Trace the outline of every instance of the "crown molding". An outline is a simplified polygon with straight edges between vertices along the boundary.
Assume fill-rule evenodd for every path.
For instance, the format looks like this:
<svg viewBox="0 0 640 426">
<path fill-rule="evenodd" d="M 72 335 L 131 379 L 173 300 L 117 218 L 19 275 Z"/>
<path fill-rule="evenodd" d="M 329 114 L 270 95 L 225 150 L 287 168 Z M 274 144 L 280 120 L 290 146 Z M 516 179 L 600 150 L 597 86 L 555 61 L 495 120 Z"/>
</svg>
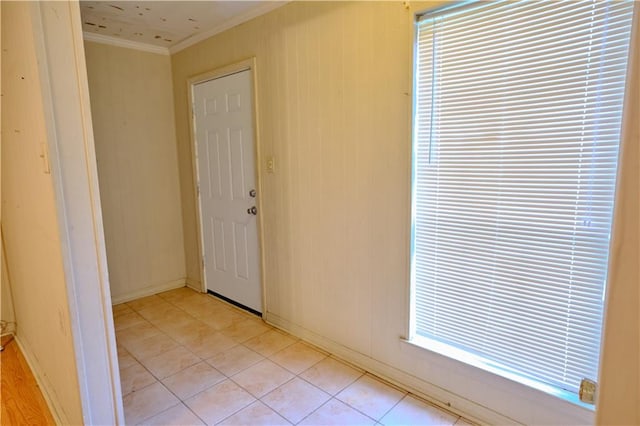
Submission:
<svg viewBox="0 0 640 426">
<path fill-rule="evenodd" d="M 174 54 L 191 46 L 197 43 L 236 26 L 276 9 L 289 3 L 292 0 L 286 0 L 282 1 L 265 1 L 262 6 L 251 10 L 243 14 L 232 18 L 226 21 L 222 24 L 210 29 L 193 35 L 177 43 L 169 48 L 169 53 Z"/>
<path fill-rule="evenodd" d="M 169 55 L 170 53 L 169 48 L 127 40 L 118 37 L 110 36 L 88 32 L 83 32 L 84 40 L 104 44 L 110 45 L 158 54 L 165 55 Z"/>
</svg>

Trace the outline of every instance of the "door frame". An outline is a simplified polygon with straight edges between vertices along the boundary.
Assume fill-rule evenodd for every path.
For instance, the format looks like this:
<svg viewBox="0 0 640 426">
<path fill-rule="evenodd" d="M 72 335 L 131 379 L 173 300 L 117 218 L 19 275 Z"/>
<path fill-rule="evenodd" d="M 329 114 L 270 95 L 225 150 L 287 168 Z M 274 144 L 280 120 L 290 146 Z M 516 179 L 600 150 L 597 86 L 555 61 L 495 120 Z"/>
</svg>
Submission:
<svg viewBox="0 0 640 426">
<path fill-rule="evenodd" d="M 256 58 L 255 56 L 223 66 L 189 77 L 187 84 L 190 144 L 192 169 L 192 187 L 195 198 L 200 277 L 200 291 L 207 293 L 207 285 L 205 277 L 203 256 L 204 252 L 204 241 L 200 198 L 198 190 L 198 174 L 197 151 L 195 128 L 195 113 L 193 107 L 195 85 L 244 71 L 251 71 L 252 117 L 252 125 L 254 141 L 254 169 L 258 196 L 256 202 L 259 213 L 256 218 L 258 246 L 259 280 L 262 291 L 262 316 L 266 316 L 267 310 L 265 267 L 263 244 L 263 197 L 261 173 L 260 133 L 259 128 L 258 101 L 258 92 Z"/>
<path fill-rule="evenodd" d="M 113 319 L 95 151 L 87 72 L 83 40 L 80 9 L 77 2 L 32 2 L 30 6 L 34 25 L 33 32 L 41 90 L 51 176 L 55 198 L 55 204 L 67 294 L 68 312 L 75 355 L 79 394 L 84 424 L 125 424 Z M 32 368 L 56 421 L 64 423 L 66 417 L 59 397 L 43 375 L 47 372 Z"/>
</svg>

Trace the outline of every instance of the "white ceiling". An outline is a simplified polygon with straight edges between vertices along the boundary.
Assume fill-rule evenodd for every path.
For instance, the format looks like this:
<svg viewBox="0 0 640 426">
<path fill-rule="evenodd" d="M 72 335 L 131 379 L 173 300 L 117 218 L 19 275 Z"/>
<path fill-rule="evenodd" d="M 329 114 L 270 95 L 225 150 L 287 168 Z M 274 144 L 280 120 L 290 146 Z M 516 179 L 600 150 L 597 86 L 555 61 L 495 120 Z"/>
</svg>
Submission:
<svg viewBox="0 0 640 426">
<path fill-rule="evenodd" d="M 182 48 L 269 11 L 287 2 L 278 1 L 147 1 L 80 1 L 83 30 L 89 39 L 106 41 L 110 38 L 123 41 L 174 51 L 176 47 Z"/>
</svg>

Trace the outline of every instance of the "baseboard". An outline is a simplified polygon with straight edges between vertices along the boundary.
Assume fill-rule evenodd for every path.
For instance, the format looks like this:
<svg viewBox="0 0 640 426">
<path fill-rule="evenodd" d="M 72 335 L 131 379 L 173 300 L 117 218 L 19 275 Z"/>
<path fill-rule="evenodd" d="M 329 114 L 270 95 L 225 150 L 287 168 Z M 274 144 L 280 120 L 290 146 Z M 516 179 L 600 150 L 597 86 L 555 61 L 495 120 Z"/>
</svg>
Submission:
<svg viewBox="0 0 640 426">
<path fill-rule="evenodd" d="M 55 395 L 53 387 L 41 370 L 40 366 L 33 355 L 29 347 L 22 340 L 18 335 L 14 335 L 14 339 L 17 344 L 39 387 L 50 411 L 57 425 L 68 425 L 70 423 L 65 413 Z"/>
<path fill-rule="evenodd" d="M 202 285 L 201 281 L 191 278 L 187 277 L 185 280 L 186 284 L 186 286 L 194 290 L 199 292 L 203 292 Z"/>
<path fill-rule="evenodd" d="M 420 397 L 441 408 L 479 424 L 513 424 L 514 420 L 432 384 L 404 371 L 398 369 L 340 344 L 280 317 L 275 314 L 267 312 L 264 316 L 266 322 L 306 341 L 348 362 Z"/>
<path fill-rule="evenodd" d="M 116 305 L 122 303 L 148 296 L 161 292 L 183 287 L 186 285 L 186 281 L 185 277 L 180 279 L 171 281 L 146 287 L 140 290 L 116 297 L 112 297 L 112 305 Z"/>
</svg>

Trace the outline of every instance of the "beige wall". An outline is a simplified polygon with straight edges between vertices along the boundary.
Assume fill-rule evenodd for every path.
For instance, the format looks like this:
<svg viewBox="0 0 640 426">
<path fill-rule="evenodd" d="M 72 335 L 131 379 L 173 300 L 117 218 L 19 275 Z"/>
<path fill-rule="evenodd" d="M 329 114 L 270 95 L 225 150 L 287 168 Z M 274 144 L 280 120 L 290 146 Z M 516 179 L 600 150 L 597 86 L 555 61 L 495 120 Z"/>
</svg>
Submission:
<svg viewBox="0 0 640 426">
<path fill-rule="evenodd" d="M 85 41 L 85 47 L 95 141 L 111 289 L 114 303 L 152 293 L 168 287 L 184 285 L 185 272 L 180 194 L 174 120 L 174 114 L 170 58 L 166 56 Z"/>
<path fill-rule="evenodd" d="M 275 157 L 276 174 L 262 174 L 265 270 L 267 285 L 268 310 L 324 334 L 340 333 L 341 340 L 365 352 L 372 350 L 371 329 L 338 326 L 359 317 L 367 324 L 377 307 L 370 302 L 376 293 L 403 287 L 407 280 L 407 266 L 409 199 L 411 76 L 411 15 L 400 3 L 358 4 L 327 2 L 289 5 L 228 31 L 172 56 L 178 141 L 188 277 L 199 280 L 199 261 L 185 82 L 187 77 L 255 55 L 257 59 L 259 134 L 262 155 Z M 404 300 L 395 299 L 395 311 L 404 304 Z M 335 315 L 327 321 L 329 307 Z"/>
<path fill-rule="evenodd" d="M 255 55 L 257 62 L 259 133 L 261 163 L 264 270 L 267 298 L 267 319 L 332 350 L 463 411 L 473 411 L 478 418 L 495 422 L 510 422 L 583 424 L 592 421 L 590 411 L 574 407 L 569 415 L 560 401 L 530 389 L 515 389 L 508 381 L 490 378 L 486 373 L 441 358 L 401 342 L 408 324 L 412 69 L 412 18 L 414 11 L 434 5 L 427 2 L 407 8 L 400 2 L 295 2 L 202 42 L 172 56 L 177 138 L 184 223 L 187 276 L 195 281 L 200 279 L 188 112 L 186 78 Z M 609 369 L 606 353 L 620 350 L 621 341 L 606 339 L 604 372 Z M 638 299 L 632 277 L 630 283 L 619 297 Z M 275 157 L 276 173 L 265 174 L 265 159 L 269 155 Z M 638 330 L 632 326 L 624 336 L 637 346 Z M 630 197 L 637 197 L 637 185 L 625 189 Z M 624 398 L 638 400 L 637 388 Z M 613 299 L 609 311 L 617 311 L 619 302 Z M 633 361 L 633 352 L 623 360 L 627 363 Z M 445 391 L 456 388 L 457 396 Z"/>
<path fill-rule="evenodd" d="M 17 324 L 17 338 L 36 375 L 39 379 L 56 415 L 63 423 L 82 424 L 83 420 L 77 380 L 75 358 L 70 326 L 66 287 L 52 178 L 50 174 L 45 173 L 42 152 L 48 148 L 48 138 L 43 111 L 44 103 L 38 68 L 34 37 L 40 25 L 32 20 L 30 2 L 2 2 L 2 178 L 2 232 L 5 243 L 7 264 L 12 286 Z"/>
</svg>

